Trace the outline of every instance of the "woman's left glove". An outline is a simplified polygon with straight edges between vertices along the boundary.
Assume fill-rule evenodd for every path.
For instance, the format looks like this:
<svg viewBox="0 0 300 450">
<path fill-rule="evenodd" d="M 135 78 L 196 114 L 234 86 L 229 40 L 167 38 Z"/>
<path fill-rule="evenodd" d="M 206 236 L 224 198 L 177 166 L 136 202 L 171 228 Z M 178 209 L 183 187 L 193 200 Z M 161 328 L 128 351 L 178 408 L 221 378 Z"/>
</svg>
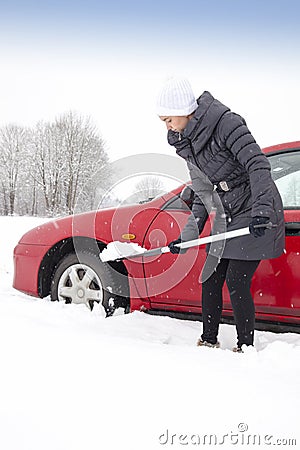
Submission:
<svg viewBox="0 0 300 450">
<path fill-rule="evenodd" d="M 254 226 L 257 225 L 262 225 L 267 224 L 270 220 L 270 218 L 268 217 L 259 216 L 255 216 L 249 224 L 249 230 L 252 235 L 256 238 L 259 237 L 264 236 L 266 228 L 264 226 L 256 227 Z"/>
<path fill-rule="evenodd" d="M 180 238 L 178 239 L 173 241 L 168 244 L 169 249 L 172 254 L 182 254 L 186 253 L 187 249 L 182 249 L 179 247 L 175 245 L 178 244 L 182 242 Z"/>
</svg>

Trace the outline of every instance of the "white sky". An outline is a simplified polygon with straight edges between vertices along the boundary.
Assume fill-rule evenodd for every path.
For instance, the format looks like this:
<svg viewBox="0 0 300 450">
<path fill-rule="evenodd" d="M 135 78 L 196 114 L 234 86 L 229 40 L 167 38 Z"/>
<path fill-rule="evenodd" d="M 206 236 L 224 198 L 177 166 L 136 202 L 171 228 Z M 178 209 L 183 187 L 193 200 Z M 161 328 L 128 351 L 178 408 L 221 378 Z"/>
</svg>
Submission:
<svg viewBox="0 0 300 450">
<path fill-rule="evenodd" d="M 197 97 L 206 89 L 234 111 L 244 116 L 256 140 L 262 147 L 300 139 L 299 122 L 300 89 L 299 84 L 300 62 L 297 41 L 282 40 L 278 29 L 275 42 L 265 34 L 265 41 L 261 43 L 254 29 L 253 36 L 245 36 L 233 47 L 233 31 L 213 41 L 205 41 L 189 39 L 172 41 L 147 38 L 134 41 L 133 37 L 106 35 L 104 40 L 92 34 L 88 37 L 77 35 L 74 28 L 74 34 L 65 39 L 60 35 L 49 36 L 41 30 L 17 35 L 1 32 L 0 53 L 1 62 L 0 79 L 0 126 L 10 123 L 30 126 L 41 120 L 50 120 L 72 109 L 85 116 L 90 116 L 107 144 L 107 150 L 112 161 L 129 155 L 152 152 L 174 155 L 174 149 L 167 145 L 165 125 L 155 116 L 155 95 L 166 77 L 179 74 L 189 77 Z"/>
</svg>

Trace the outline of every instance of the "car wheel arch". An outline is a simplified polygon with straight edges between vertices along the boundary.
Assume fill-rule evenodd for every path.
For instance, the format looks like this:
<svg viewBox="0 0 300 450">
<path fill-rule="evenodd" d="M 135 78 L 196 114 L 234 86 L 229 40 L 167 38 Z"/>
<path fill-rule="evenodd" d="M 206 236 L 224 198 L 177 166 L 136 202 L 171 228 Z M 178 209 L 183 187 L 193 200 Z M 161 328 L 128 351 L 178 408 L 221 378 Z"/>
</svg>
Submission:
<svg viewBox="0 0 300 450">
<path fill-rule="evenodd" d="M 97 255 L 104 249 L 106 245 L 104 242 L 82 236 L 72 237 L 64 239 L 54 244 L 47 252 L 44 256 L 40 265 L 38 275 L 38 291 L 39 297 L 43 298 L 49 295 L 51 290 L 51 282 L 56 269 L 63 258 L 70 254 L 75 253 L 78 251 L 85 251 Z M 123 280 L 128 279 L 128 273 L 126 267 L 122 261 L 118 262 L 106 263 L 117 273 L 121 274 Z M 124 286 L 125 297 L 129 299 L 129 285 L 128 282 Z"/>
</svg>

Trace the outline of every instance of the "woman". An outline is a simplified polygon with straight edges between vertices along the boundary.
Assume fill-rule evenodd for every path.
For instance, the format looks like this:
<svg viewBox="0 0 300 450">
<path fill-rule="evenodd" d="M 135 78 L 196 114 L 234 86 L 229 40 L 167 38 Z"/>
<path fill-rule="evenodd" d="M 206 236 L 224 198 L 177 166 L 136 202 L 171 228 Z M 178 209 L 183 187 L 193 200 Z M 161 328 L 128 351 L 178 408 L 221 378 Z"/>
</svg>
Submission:
<svg viewBox="0 0 300 450">
<path fill-rule="evenodd" d="M 187 79 L 171 79 L 162 88 L 157 100 L 157 113 L 168 129 L 168 143 L 175 147 L 177 154 L 186 160 L 190 173 L 194 195 L 192 213 L 179 238 L 168 245 L 172 253 L 183 253 L 174 244 L 197 238 L 202 231 L 212 207 L 216 209 L 212 234 L 249 226 L 250 234 L 210 246 L 205 265 L 202 272 L 202 298 L 203 332 L 197 344 L 212 347 L 220 347 L 217 339 L 222 310 L 222 288 L 225 281 L 229 290 L 237 331 L 237 346 L 233 349 L 241 353 L 243 345 L 252 346 L 254 341 L 255 312 L 254 303 L 250 291 L 252 277 L 261 260 L 279 257 L 284 249 L 284 226 L 283 207 L 280 195 L 271 177 L 269 163 L 247 127 L 245 120 L 213 97 L 207 90 L 196 100 L 190 84 Z M 263 226 L 271 221 L 276 227 L 269 230 Z"/>
</svg>

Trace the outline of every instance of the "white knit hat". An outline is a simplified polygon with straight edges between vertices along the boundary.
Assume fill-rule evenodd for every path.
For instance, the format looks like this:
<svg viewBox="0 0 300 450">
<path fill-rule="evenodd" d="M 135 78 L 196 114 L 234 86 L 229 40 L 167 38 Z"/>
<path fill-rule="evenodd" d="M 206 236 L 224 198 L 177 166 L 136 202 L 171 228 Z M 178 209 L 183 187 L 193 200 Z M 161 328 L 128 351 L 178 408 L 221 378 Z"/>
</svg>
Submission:
<svg viewBox="0 0 300 450">
<path fill-rule="evenodd" d="M 197 109 L 198 105 L 194 94 L 190 84 L 188 80 L 184 78 L 171 78 L 164 84 L 162 88 L 157 97 L 156 111 L 159 116 L 182 116 L 189 115 Z"/>
</svg>

